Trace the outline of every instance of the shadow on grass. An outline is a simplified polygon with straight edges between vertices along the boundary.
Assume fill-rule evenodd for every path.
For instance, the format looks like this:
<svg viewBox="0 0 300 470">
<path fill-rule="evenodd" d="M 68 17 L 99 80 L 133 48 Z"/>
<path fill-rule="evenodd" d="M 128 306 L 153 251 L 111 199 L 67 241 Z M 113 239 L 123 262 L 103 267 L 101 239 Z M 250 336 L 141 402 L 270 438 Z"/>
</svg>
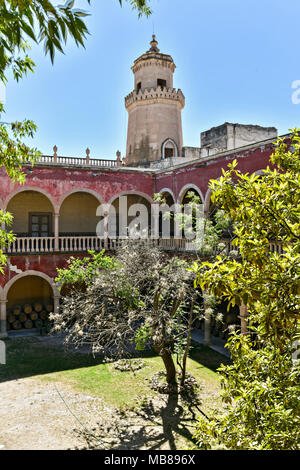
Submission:
<svg viewBox="0 0 300 470">
<path fill-rule="evenodd" d="M 42 340 L 35 337 L 28 337 L 26 338 L 13 338 L 5 340 L 6 346 L 6 365 L 0 365 L 0 383 L 11 380 L 69 370 L 84 368 L 103 364 L 103 356 L 94 356 L 90 353 L 86 352 L 78 352 L 74 349 L 64 350 L 62 343 L 52 344 L 51 339 L 47 337 Z M 229 359 L 203 345 L 195 344 L 191 351 L 190 358 L 199 363 L 200 367 L 205 367 L 210 369 L 215 372 L 222 363 L 228 363 Z M 136 357 L 141 357 L 148 358 L 156 356 L 155 352 L 149 351 L 137 354 Z"/>
<path fill-rule="evenodd" d="M 129 414 L 125 411 L 117 413 L 109 428 L 105 424 L 101 423 L 90 432 L 82 431 L 77 431 L 78 436 L 85 440 L 85 450 L 103 449 L 116 450 L 157 450 L 161 449 L 170 450 L 178 450 L 187 448 L 194 444 L 193 435 L 193 428 L 195 424 L 196 418 L 201 412 L 200 407 L 201 403 L 198 396 L 188 397 L 184 399 L 175 393 L 167 396 L 159 406 L 152 397 L 145 402 L 133 413 Z"/>
<path fill-rule="evenodd" d="M 192 341 L 192 347 L 190 351 L 190 358 L 198 362 L 201 366 L 209 369 L 215 373 L 221 364 L 227 365 L 232 363 L 231 359 L 213 350 L 207 346 Z"/>
<path fill-rule="evenodd" d="M 32 337 L 26 338 L 13 338 L 5 340 L 6 346 L 6 365 L 0 365 L 0 383 L 6 381 L 67 370 L 82 368 L 83 367 L 94 366 L 103 362 L 103 357 L 93 357 L 92 354 L 82 354 L 75 351 L 65 351 L 63 346 L 47 344 L 47 341 L 40 341 L 38 338 Z"/>
<path fill-rule="evenodd" d="M 66 371 L 96 366 L 104 363 L 103 356 L 99 354 L 95 356 L 86 348 L 77 350 L 72 348 L 65 350 L 62 340 L 50 337 L 44 337 L 41 339 L 38 337 L 28 337 L 24 338 L 10 338 L 5 340 L 6 348 L 6 365 L 0 364 L 0 383 L 17 379 Z M 157 356 L 155 352 L 149 351 L 142 354 L 136 354 L 135 357 L 152 357 Z"/>
</svg>

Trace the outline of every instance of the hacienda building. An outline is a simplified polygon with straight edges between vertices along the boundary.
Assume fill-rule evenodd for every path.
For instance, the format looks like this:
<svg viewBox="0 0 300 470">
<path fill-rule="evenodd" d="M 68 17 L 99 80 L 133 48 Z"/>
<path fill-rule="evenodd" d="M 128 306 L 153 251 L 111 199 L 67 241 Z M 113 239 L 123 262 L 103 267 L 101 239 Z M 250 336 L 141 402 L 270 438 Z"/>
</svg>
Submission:
<svg viewBox="0 0 300 470">
<path fill-rule="evenodd" d="M 161 193 L 169 204 L 183 203 L 188 192 L 192 191 L 200 197 L 207 215 L 210 211 L 210 197 L 209 180 L 220 178 L 222 169 L 237 158 L 239 170 L 252 174 L 261 172 L 268 165 L 277 135 L 277 128 L 227 123 L 201 133 L 201 143 L 199 148 L 183 146 L 181 112 L 186 103 L 182 90 L 173 88 L 173 76 L 176 66 L 171 56 L 161 53 L 154 35 L 150 49 L 136 60 L 132 68 L 134 76 L 134 89 L 125 99 L 125 105 L 128 112 L 128 129 L 126 155 L 123 159 L 118 151 L 115 160 L 103 160 L 91 157 L 89 148 L 83 158 L 60 157 L 56 145 L 51 156 L 44 155 L 33 167 L 25 164 L 26 181 L 24 185 L 12 183 L 6 174 L 4 168 L 0 168 L 0 208 L 13 214 L 13 224 L 11 228 L 16 236 L 15 241 L 3 250 L 7 253 L 7 264 L 0 278 L 0 338 L 16 330 L 42 326 L 41 313 L 53 309 L 57 311 L 59 307 L 60 293 L 54 283 L 58 268 L 66 267 L 69 256 L 85 256 L 89 250 L 106 250 L 113 251 L 119 242 L 118 238 L 110 238 L 108 228 L 104 226 L 104 237 L 97 237 L 96 228 L 104 213 L 99 208 L 113 205 L 118 217 L 122 217 L 123 207 L 120 203 L 120 197 L 127 195 L 127 212 L 133 204 L 142 203 L 150 209 L 154 194 Z M 187 241 L 170 235 L 170 239 L 158 239 L 157 244 L 171 253 L 185 253 Z M 207 341 L 213 328 L 207 319 Z"/>
</svg>

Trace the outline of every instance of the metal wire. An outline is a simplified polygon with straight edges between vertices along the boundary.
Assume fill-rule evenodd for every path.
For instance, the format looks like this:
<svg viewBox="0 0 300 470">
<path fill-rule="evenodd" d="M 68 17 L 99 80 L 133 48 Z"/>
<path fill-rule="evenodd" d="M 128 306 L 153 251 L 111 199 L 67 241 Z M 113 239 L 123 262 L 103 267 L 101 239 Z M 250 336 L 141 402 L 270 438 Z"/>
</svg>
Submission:
<svg viewBox="0 0 300 470">
<path fill-rule="evenodd" d="M 59 391 L 56 384 L 52 378 L 52 380 L 53 382 L 56 390 L 59 396 L 65 405 L 68 410 L 72 415 L 79 423 L 85 430 L 88 434 L 106 449 L 108 450 L 107 446 L 106 448 L 104 444 L 104 443 L 97 438 L 82 422 L 75 414 L 71 409 L 62 395 Z"/>
</svg>

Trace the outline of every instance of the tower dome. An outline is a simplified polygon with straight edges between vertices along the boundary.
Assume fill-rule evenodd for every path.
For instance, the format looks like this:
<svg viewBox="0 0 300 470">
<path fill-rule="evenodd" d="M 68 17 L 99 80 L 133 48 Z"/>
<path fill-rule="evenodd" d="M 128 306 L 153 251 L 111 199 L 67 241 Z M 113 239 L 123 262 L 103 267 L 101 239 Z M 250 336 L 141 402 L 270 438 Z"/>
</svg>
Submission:
<svg viewBox="0 0 300 470">
<path fill-rule="evenodd" d="M 172 57 L 160 52 L 155 35 L 153 35 L 149 50 L 134 61 L 132 69 L 134 76 L 134 89 L 125 99 L 125 105 L 128 112 L 128 126 L 126 156 L 128 166 L 146 165 L 150 162 L 171 157 L 175 158 L 181 156 L 182 144 L 182 129 L 181 112 L 186 101 L 182 92 L 173 88 L 173 75 L 176 67 Z"/>
</svg>

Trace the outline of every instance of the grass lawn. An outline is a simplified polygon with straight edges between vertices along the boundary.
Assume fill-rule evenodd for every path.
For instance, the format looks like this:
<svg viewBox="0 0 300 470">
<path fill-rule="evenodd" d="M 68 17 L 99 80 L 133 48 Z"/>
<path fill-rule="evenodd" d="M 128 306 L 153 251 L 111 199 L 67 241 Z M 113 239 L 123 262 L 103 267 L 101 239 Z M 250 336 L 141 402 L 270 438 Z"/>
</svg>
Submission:
<svg viewBox="0 0 300 470">
<path fill-rule="evenodd" d="M 67 382 L 77 389 L 88 394 L 102 398 L 110 405 L 118 407 L 131 407 L 135 406 L 138 400 L 146 395 L 154 396 L 155 392 L 151 390 L 148 384 L 148 380 L 157 372 L 163 369 L 162 361 L 160 357 L 150 354 L 143 354 L 143 360 L 146 366 L 134 373 L 129 371 L 122 372 L 115 369 L 112 364 L 102 363 L 95 365 L 91 365 L 83 366 L 79 368 L 66 370 L 45 375 L 44 380 L 51 380 Z M 209 390 L 213 392 L 218 390 L 218 379 L 214 368 L 212 369 L 196 360 L 202 356 L 208 359 L 211 351 L 204 347 L 200 346 L 194 353 L 192 358 L 188 358 L 188 371 L 192 373 L 203 386 L 204 394 Z M 211 360 L 213 366 L 220 364 L 215 363 Z M 214 358 L 220 361 L 221 358 Z"/>
<path fill-rule="evenodd" d="M 93 397 L 101 398 L 108 406 L 124 411 L 137 412 L 145 403 L 145 399 L 154 399 L 158 394 L 149 388 L 149 380 L 153 374 L 164 368 L 161 358 L 149 353 L 142 354 L 146 366 L 136 373 L 119 371 L 114 368 L 112 363 L 104 363 L 101 358 L 87 354 L 72 352 L 66 352 L 59 346 L 47 341 L 41 341 L 37 338 L 31 337 L 29 338 L 16 338 L 7 340 L 7 364 L 0 366 L 0 382 L 4 382 L 29 377 L 34 378 L 45 384 L 52 381 L 58 384 L 65 384 L 80 392 Z M 203 345 L 195 345 L 188 360 L 188 371 L 193 374 L 201 386 L 200 397 L 201 401 L 200 407 L 205 413 L 220 404 L 218 395 L 219 385 L 216 369 L 223 363 L 228 363 L 228 359 L 207 347 Z M 171 414 L 176 408 L 172 408 Z"/>
<path fill-rule="evenodd" d="M 140 395 L 151 392 L 145 380 L 150 378 L 156 372 L 163 369 L 162 359 L 150 353 L 141 354 L 146 366 L 136 373 L 119 371 L 113 368 L 113 364 L 103 363 L 102 358 L 94 358 L 92 355 L 65 351 L 60 348 L 40 341 L 33 337 L 8 339 L 6 343 L 7 347 L 7 364 L 0 366 L 0 382 L 27 377 L 34 377 L 44 380 L 64 381 L 84 392 L 104 399 L 113 406 L 132 406 Z M 204 383 L 210 389 L 218 391 L 218 380 L 216 370 L 222 362 L 229 362 L 225 357 L 203 345 L 195 345 L 188 360 L 188 371 L 192 373 L 200 383 Z"/>
</svg>

